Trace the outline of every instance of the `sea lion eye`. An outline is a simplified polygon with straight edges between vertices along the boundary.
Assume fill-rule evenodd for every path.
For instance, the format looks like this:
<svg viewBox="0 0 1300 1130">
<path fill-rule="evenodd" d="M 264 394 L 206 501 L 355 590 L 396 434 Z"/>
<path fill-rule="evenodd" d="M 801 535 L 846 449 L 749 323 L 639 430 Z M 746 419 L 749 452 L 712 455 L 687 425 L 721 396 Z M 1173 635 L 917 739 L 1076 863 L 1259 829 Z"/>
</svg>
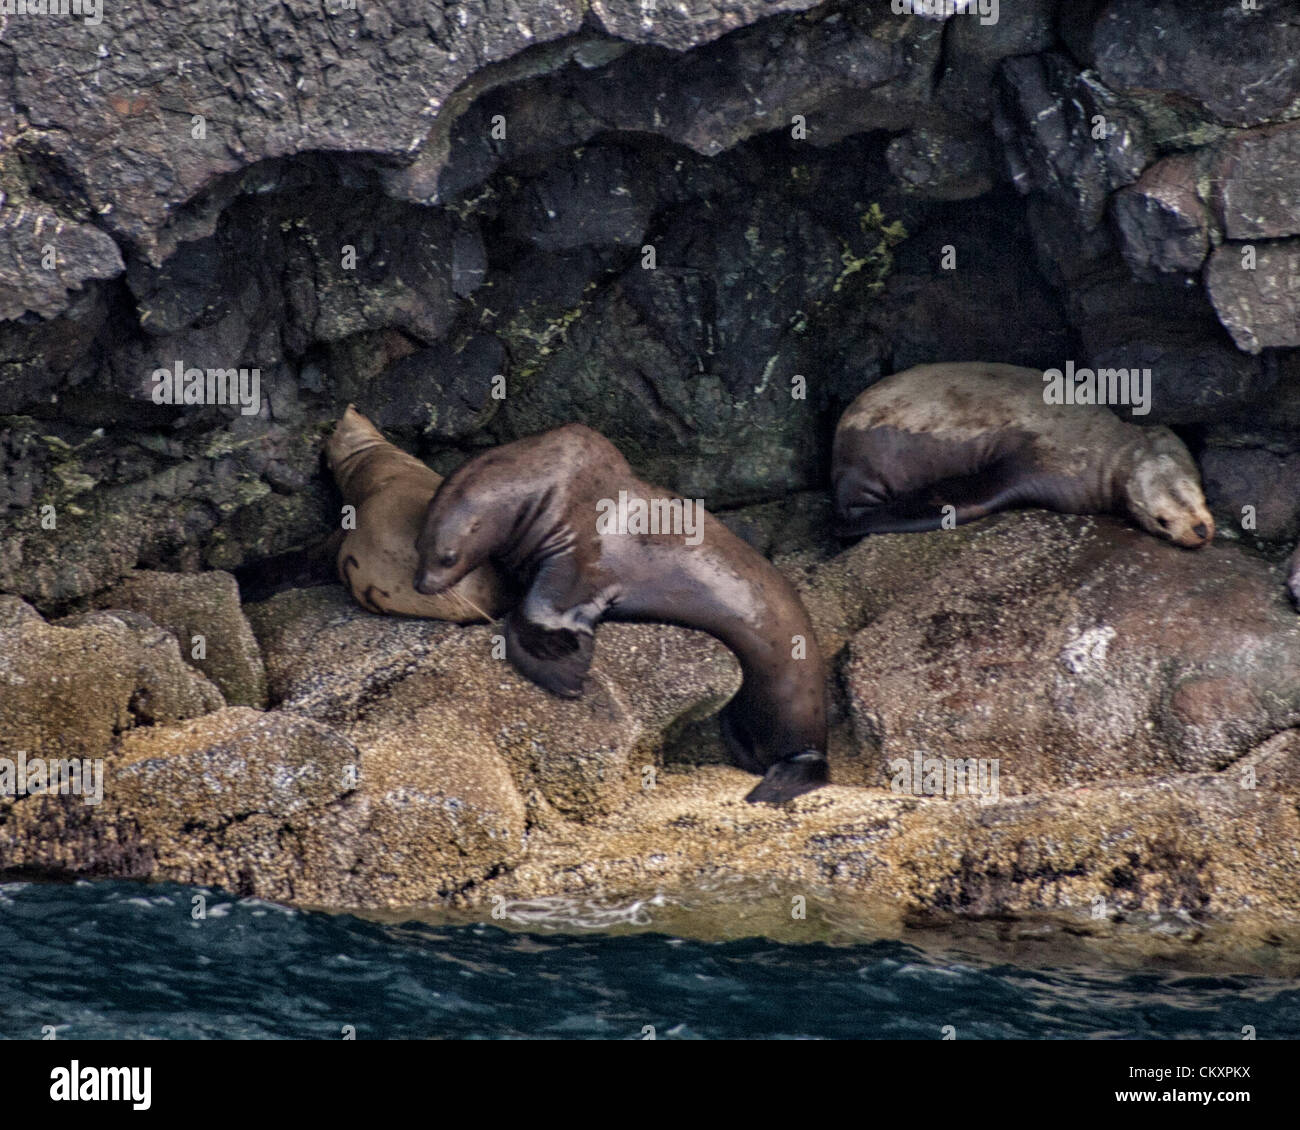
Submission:
<svg viewBox="0 0 1300 1130">
<path fill-rule="evenodd" d="M 449 568 L 455 565 L 458 559 L 458 554 L 453 549 L 445 552 L 440 556 L 439 561 L 440 566 L 444 568 Z"/>
<path fill-rule="evenodd" d="M 1157 521 L 1162 529 L 1168 529 L 1169 525 L 1168 519 L 1164 517 L 1157 517 Z"/>
</svg>

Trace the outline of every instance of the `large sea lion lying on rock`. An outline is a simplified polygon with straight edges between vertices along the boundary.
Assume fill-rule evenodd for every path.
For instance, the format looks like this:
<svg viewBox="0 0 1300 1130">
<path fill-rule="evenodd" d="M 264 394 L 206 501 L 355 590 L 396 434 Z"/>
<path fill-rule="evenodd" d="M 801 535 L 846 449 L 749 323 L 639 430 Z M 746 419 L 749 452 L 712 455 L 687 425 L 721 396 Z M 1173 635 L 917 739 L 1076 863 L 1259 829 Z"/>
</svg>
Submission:
<svg viewBox="0 0 1300 1130">
<path fill-rule="evenodd" d="M 415 458 L 388 442 L 367 418 L 350 404 L 325 445 L 326 459 L 345 502 L 355 507 L 355 529 L 345 529 L 336 557 L 340 578 L 360 605 L 370 611 L 461 622 L 489 619 L 499 614 L 503 603 L 501 581 L 490 564 L 465 575 L 453 588 L 431 596 L 416 591 L 413 584 L 417 563 L 415 544 L 429 502 L 442 482 L 441 477 Z"/>
<path fill-rule="evenodd" d="M 721 714 L 724 740 L 738 766 L 765 777 L 745 798 L 752 802 L 786 800 L 827 783 L 825 669 L 809 617 L 792 585 L 763 557 L 706 512 L 698 502 L 678 498 L 637 478 L 617 448 L 589 427 L 573 424 L 485 451 L 450 474 L 429 505 L 416 545 L 420 557 L 414 587 L 434 598 L 491 560 L 528 587 L 525 598 L 506 618 L 506 654 L 519 671 L 545 689 L 565 697 L 579 696 L 593 655 L 595 628 L 602 619 L 662 621 L 705 631 L 720 640 L 739 658 L 743 685 Z"/>
<path fill-rule="evenodd" d="M 838 533 L 843 536 L 940 529 L 946 516 L 956 525 L 1011 507 L 1039 506 L 1067 513 L 1125 512 L 1149 532 L 1185 547 L 1202 547 L 1214 536 L 1214 523 L 1206 505 L 1196 465 L 1184 443 L 1168 427 L 1127 424 L 1104 406 L 1046 404 L 1043 374 L 1037 370 L 993 363 L 968 362 L 921 365 L 887 377 L 863 391 L 842 415 L 833 440 L 832 479 Z"/>
<path fill-rule="evenodd" d="M 1287 564 L 1287 587 L 1293 601 L 1298 609 L 1300 609 L 1300 545 L 1298 545 L 1292 553 Z"/>
</svg>

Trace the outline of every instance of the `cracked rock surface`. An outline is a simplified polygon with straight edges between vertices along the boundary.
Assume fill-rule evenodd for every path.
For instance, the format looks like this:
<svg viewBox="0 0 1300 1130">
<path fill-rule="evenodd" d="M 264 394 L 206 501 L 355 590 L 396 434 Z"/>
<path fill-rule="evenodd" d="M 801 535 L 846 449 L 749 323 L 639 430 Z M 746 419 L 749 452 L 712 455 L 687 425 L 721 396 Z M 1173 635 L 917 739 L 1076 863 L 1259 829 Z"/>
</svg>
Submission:
<svg viewBox="0 0 1300 1130">
<path fill-rule="evenodd" d="M 776 809 L 743 802 L 753 778 L 724 764 L 714 716 L 739 683 L 735 659 L 702 633 L 655 625 L 602 625 L 589 690 L 579 701 L 556 700 L 525 681 L 500 657 L 496 629 L 376 616 L 355 607 L 337 584 L 291 589 L 245 609 L 266 660 L 271 709 L 233 708 L 129 728 L 107 740 L 104 802 L 36 796 L 3 802 L 0 843 L 10 864 L 51 873 L 175 879 L 312 905 L 373 908 L 424 906 L 486 907 L 493 897 L 643 895 L 744 880 L 799 888 L 899 916 L 1077 913 L 1100 897 L 1117 911 L 1300 921 L 1296 736 L 1300 712 L 1300 625 L 1283 600 L 1275 569 L 1231 543 L 1180 551 L 1115 520 L 1027 512 L 1003 515 L 952 532 L 874 537 L 830 558 L 806 549 L 779 559 L 803 592 L 831 666 L 833 786 Z M 174 639 L 136 613 L 99 611 L 57 628 L 11 599 L 6 630 L 72 635 L 123 617 L 149 638 Z M 731 520 L 741 527 L 788 537 L 789 517 L 768 507 Z M 63 670 L 53 655 L 33 675 Z M 101 675 L 77 653 L 88 682 Z"/>
<path fill-rule="evenodd" d="M 28 873 L 172 878 L 314 905 L 389 907 L 700 884 L 739 872 L 759 883 L 802 883 L 902 915 L 1072 912 L 1100 897 L 1128 912 L 1271 916 L 1295 926 L 1297 631 L 1275 566 L 1300 534 L 1300 32 L 1290 0 L 1124 0 L 1004 4 L 999 23 L 895 15 L 883 0 L 682 0 L 654 5 L 558 0 L 359 4 L 139 1 L 103 6 L 103 20 L 0 17 L 0 756 L 105 758 L 105 798 L 0 798 L 0 865 Z M 589 696 L 572 704 L 549 699 L 494 656 L 494 629 L 376 619 L 324 584 L 340 502 L 320 462 L 321 441 L 349 401 L 442 474 L 478 449 L 576 419 L 607 433 L 642 475 L 704 503 L 777 559 L 804 591 L 832 665 L 834 787 L 772 812 L 741 803 L 751 779 L 724 764 L 713 716 L 735 687 L 735 662 L 704 636 L 662 626 L 605 626 Z M 878 378 L 919 362 L 970 359 L 1151 369 L 1152 414 L 1186 433 L 1224 537 L 1204 554 L 1182 554 L 1116 521 L 1015 514 L 949 534 L 874 539 L 843 552 L 829 544 L 825 494 L 830 437 L 841 409 Z M 1000 800 L 895 793 L 890 765 L 916 756 L 998 759 Z M 250 403 L 158 404 L 155 372 L 174 368 L 257 373 Z"/>
</svg>

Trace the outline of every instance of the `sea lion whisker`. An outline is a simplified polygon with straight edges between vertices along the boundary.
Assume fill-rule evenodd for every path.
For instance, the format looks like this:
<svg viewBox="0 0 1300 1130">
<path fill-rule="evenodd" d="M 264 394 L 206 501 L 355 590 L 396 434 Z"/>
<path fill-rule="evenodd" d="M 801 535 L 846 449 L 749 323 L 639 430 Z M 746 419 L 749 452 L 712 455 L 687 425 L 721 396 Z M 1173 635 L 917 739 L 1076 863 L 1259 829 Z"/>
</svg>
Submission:
<svg viewBox="0 0 1300 1130">
<path fill-rule="evenodd" d="M 490 623 L 498 623 L 498 618 L 490 615 L 476 603 L 463 594 L 454 588 L 447 590 L 448 593 L 478 613 L 485 620 Z"/>
</svg>

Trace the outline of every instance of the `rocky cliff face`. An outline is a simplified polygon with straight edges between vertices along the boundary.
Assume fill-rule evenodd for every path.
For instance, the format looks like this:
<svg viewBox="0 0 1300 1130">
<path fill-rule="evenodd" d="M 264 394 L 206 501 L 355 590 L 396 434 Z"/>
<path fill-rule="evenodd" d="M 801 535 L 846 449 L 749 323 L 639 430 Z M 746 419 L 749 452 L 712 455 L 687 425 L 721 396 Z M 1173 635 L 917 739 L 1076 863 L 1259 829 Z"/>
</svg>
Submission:
<svg viewBox="0 0 1300 1130">
<path fill-rule="evenodd" d="M 309 902 L 389 904 L 504 890 L 653 882 L 659 856 L 694 875 L 690 843 L 743 845 L 781 825 L 780 873 L 958 910 L 1058 906 L 1112 890 L 1134 905 L 1300 912 L 1279 890 L 1296 890 L 1289 737 L 1295 714 L 1297 641 L 1267 556 L 1300 536 L 1300 268 L 1300 28 L 1285 1 L 1003 1 L 997 17 L 900 15 L 890 3 L 526 0 L 502 4 L 131 2 L 82 16 L 0 15 L 0 588 L 10 599 L 0 739 L 7 749 L 106 755 L 126 782 L 94 810 L 35 799 L 0 802 L 7 866 L 78 873 L 168 875 Z M 642 770 L 711 755 L 711 730 L 688 721 L 720 704 L 735 673 L 711 646 L 671 629 L 606 629 L 610 667 L 599 702 L 558 706 L 485 657 L 488 630 L 374 622 L 326 588 L 273 594 L 319 571 L 339 502 L 318 462 L 321 437 L 349 400 L 442 472 L 471 450 L 578 418 L 610 436 L 641 472 L 734 517 L 802 579 L 838 663 L 839 781 L 887 786 L 888 762 L 921 752 L 1007 758 L 998 806 L 836 789 L 784 816 L 673 808 L 686 773 L 642 790 Z M 881 539 L 832 560 L 816 499 L 838 411 L 878 376 L 924 360 L 1151 368 L 1153 421 L 1175 424 L 1196 449 L 1225 542 L 1195 560 L 1116 527 L 1026 516 L 968 535 Z M 247 369 L 244 404 L 157 404 L 155 372 Z M 1090 832 L 1045 844 L 1045 830 L 1068 808 Z M 1269 785 L 1233 791 L 1232 774 L 1255 764 Z M 651 829 L 637 853 L 604 826 Z M 925 846 L 927 822 L 952 820 L 944 847 Z M 728 769 L 698 778 L 739 794 Z M 651 653 L 676 682 L 636 665 Z"/>
</svg>

